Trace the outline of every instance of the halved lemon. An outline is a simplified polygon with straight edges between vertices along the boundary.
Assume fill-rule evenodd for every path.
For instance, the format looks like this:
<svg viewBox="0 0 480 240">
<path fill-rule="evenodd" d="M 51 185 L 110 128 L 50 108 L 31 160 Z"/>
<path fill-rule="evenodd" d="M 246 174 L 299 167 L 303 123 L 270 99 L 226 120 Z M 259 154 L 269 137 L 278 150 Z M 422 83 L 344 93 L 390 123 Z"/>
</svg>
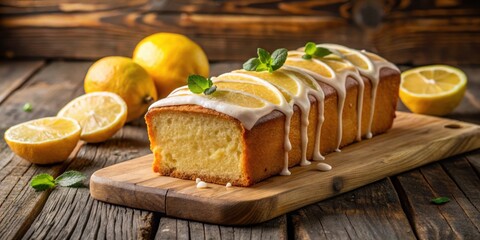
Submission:
<svg viewBox="0 0 480 240">
<path fill-rule="evenodd" d="M 412 112 L 417 113 L 440 116 L 450 113 L 462 101 L 466 88 L 467 78 L 464 72 L 457 68 L 445 65 L 432 65 L 411 69 L 402 73 L 402 79 L 400 87 L 400 97 L 402 101 Z"/>
<path fill-rule="evenodd" d="M 70 102 L 58 112 L 58 116 L 72 118 L 78 121 L 81 126 L 82 126 L 81 139 L 87 142 L 92 142 L 92 143 L 105 141 L 115 134 L 118 130 L 122 128 L 125 123 L 127 116 L 127 106 L 123 99 L 116 94 L 108 92 L 94 92 L 80 96 Z"/>
<path fill-rule="evenodd" d="M 66 160 L 75 147 L 80 138 L 81 131 L 81 127 L 78 122 L 72 119 L 60 117 L 47 117 L 22 123 L 9 128 L 5 133 L 4 137 L 6 142 L 14 153 L 31 162 L 37 164 L 48 164 L 60 162 Z"/>
</svg>

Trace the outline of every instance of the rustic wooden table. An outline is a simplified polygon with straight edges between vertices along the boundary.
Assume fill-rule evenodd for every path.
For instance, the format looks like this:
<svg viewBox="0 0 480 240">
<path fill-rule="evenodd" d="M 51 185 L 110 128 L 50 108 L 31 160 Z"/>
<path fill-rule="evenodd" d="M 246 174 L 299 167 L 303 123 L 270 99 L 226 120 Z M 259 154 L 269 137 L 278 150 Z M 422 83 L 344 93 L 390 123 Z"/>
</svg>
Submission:
<svg viewBox="0 0 480 240">
<path fill-rule="evenodd" d="M 358 239 L 480 239 L 480 150 L 457 156 L 370 184 L 358 189 L 306 207 L 261 224 L 243 227 L 228 227 L 170 218 L 158 213 L 116 206 L 94 200 L 90 197 L 88 188 L 60 188 L 45 192 L 35 192 L 28 184 L 33 175 L 46 172 L 56 176 L 67 170 L 78 170 L 88 175 L 103 167 L 150 153 L 144 122 L 140 119 L 127 125 L 110 140 L 101 144 L 85 144 L 79 148 L 76 155 L 62 164 L 47 166 L 33 165 L 12 153 L 2 138 L 0 144 L 0 239 L 67 239 L 128 239 L 151 238 L 240 239 L 262 238 L 277 239 L 295 238 Z M 83 94 L 83 77 L 92 62 L 78 61 L 2 61 L 0 65 L 0 132 L 2 136 L 6 129 L 15 124 L 32 119 L 55 115 L 59 109 L 76 96 Z M 480 67 L 462 67 L 469 77 L 468 91 L 464 100 L 454 113 L 447 117 L 480 124 Z M 239 63 L 218 63 L 212 65 L 212 75 L 239 67 Z M 440 206 L 430 204 L 430 199 L 439 196 L 451 197 L 451 202 Z M 23 112 L 22 107 L 27 101 L 33 105 L 33 112 Z"/>
</svg>

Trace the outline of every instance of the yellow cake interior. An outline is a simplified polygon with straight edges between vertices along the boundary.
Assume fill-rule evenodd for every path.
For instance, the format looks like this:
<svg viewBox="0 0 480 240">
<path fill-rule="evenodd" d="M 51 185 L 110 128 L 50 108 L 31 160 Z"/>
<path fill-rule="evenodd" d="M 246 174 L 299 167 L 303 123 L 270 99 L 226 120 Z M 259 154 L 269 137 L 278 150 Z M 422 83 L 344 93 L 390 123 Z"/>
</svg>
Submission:
<svg viewBox="0 0 480 240">
<path fill-rule="evenodd" d="M 229 121 L 214 115 L 209 115 L 201 113 L 191 113 L 175 111 L 164 111 L 159 114 L 154 116 L 152 120 L 154 124 L 151 127 L 155 135 L 152 139 L 151 147 L 156 156 L 156 162 L 153 164 L 161 169 L 170 169 L 169 173 L 161 173 L 167 175 L 174 175 L 179 174 L 207 178 L 210 176 L 214 176 L 225 179 L 237 179 L 241 177 L 241 161 L 243 153 L 242 130 L 235 121 Z M 190 161 L 184 161 L 184 159 L 190 159 Z"/>
</svg>

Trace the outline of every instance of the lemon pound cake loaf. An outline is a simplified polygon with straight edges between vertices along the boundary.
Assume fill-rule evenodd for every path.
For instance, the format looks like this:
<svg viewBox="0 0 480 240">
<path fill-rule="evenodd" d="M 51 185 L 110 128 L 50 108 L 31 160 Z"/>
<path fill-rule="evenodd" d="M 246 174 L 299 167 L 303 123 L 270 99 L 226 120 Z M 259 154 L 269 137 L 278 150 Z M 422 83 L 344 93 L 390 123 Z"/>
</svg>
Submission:
<svg viewBox="0 0 480 240">
<path fill-rule="evenodd" d="M 325 155 L 351 143 L 382 133 L 391 128 L 395 114 L 400 78 L 400 72 L 396 66 L 375 54 L 332 44 L 321 44 L 310 46 L 293 51 L 275 51 L 271 56 L 259 48 L 259 58 L 245 63 L 254 69 L 238 70 L 208 79 L 208 91 L 196 95 L 188 86 L 176 89 L 168 97 L 153 103 L 145 117 L 152 150 L 154 154 L 153 170 L 162 175 L 194 180 L 200 178 L 206 182 L 221 184 L 230 183 L 237 186 L 249 186 L 273 175 L 290 175 L 289 167 L 309 165 L 313 161 L 323 160 Z"/>
</svg>

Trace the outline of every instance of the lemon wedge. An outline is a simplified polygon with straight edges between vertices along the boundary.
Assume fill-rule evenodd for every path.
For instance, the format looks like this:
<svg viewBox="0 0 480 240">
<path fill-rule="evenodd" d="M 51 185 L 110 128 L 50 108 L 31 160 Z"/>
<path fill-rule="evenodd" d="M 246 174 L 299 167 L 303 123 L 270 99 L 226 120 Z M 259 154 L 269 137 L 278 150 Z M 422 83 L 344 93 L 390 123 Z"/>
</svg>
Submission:
<svg viewBox="0 0 480 240">
<path fill-rule="evenodd" d="M 123 99 L 117 95 L 109 92 L 95 92 L 83 95 L 73 100 L 60 110 L 57 116 L 72 118 L 78 121 L 82 128 L 81 137 L 82 140 L 93 143 L 105 141 L 115 134 L 118 130 L 122 128 L 125 123 L 127 116 L 127 106 Z"/>
<path fill-rule="evenodd" d="M 6 142 L 13 152 L 25 159 L 36 164 L 50 164 L 64 161 L 71 153 L 80 139 L 81 127 L 78 122 L 72 119 L 60 117 L 47 117 L 22 123 L 9 128 L 5 133 L 4 137 Z"/>
<path fill-rule="evenodd" d="M 417 113 L 440 116 L 450 113 L 462 101 L 466 88 L 467 78 L 464 72 L 457 68 L 445 65 L 431 65 L 411 69 L 402 73 L 401 78 L 400 93 L 400 97 L 402 101 L 412 112 Z"/>
</svg>

